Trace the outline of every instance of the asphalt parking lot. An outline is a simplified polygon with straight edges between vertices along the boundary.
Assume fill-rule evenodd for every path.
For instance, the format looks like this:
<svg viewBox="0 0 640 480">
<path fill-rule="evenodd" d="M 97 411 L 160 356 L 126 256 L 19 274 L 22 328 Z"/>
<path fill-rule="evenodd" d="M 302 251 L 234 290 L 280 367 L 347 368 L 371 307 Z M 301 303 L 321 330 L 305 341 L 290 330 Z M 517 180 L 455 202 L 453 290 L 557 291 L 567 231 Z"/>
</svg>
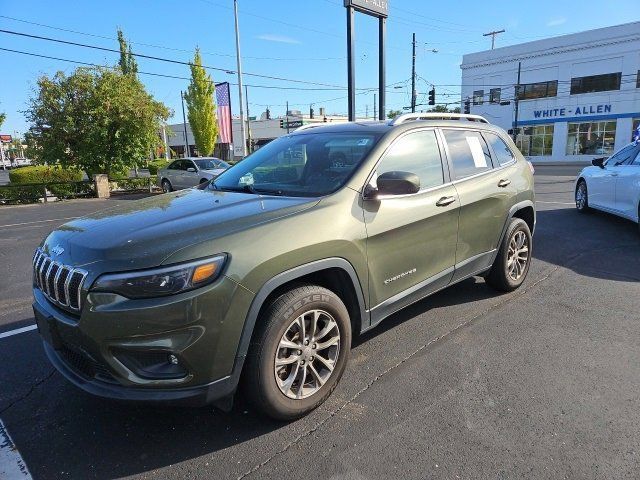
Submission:
<svg viewBox="0 0 640 480">
<path fill-rule="evenodd" d="M 636 224 L 605 214 L 578 215 L 573 206 L 573 178 L 566 172 L 540 167 L 536 179 L 538 217 L 531 270 L 521 290 L 499 296 L 479 278 L 470 279 L 400 312 L 356 342 L 344 377 L 329 401 L 307 417 L 289 424 L 273 422 L 258 415 L 240 397 L 232 413 L 202 409 L 164 408 L 118 403 L 94 398 L 70 385 L 47 362 L 35 330 L 1 338 L 1 334 L 32 325 L 30 263 L 33 250 L 49 230 L 68 219 L 130 199 L 86 200 L 44 205 L 0 208 L 0 417 L 32 475 L 36 479 L 65 478 L 296 478 L 305 476 L 340 479 L 423 478 L 634 478 L 640 477 L 640 235 Z"/>
</svg>

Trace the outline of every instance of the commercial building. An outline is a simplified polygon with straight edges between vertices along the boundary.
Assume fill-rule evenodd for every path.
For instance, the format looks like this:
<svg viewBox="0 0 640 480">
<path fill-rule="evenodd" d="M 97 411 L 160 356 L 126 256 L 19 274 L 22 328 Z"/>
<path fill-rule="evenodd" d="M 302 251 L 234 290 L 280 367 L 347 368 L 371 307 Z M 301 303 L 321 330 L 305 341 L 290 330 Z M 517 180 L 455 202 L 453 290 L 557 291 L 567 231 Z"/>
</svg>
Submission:
<svg viewBox="0 0 640 480">
<path fill-rule="evenodd" d="M 297 110 L 290 110 L 289 115 L 270 119 L 265 111 L 259 118 L 252 118 L 249 122 L 250 145 L 248 151 L 253 151 L 275 139 L 303 125 L 314 123 L 323 123 L 344 122 L 348 120 L 346 116 L 336 115 L 327 115 L 323 107 L 312 117 Z M 189 124 L 186 125 L 187 142 L 185 142 L 185 127 L 183 123 L 167 125 L 167 142 L 172 152 L 171 157 L 185 157 L 185 144 L 189 145 L 188 155 L 195 156 L 197 152 L 192 132 Z M 239 118 L 233 118 L 232 123 L 233 145 L 217 144 L 213 155 L 226 160 L 231 159 L 239 160 L 242 156 L 241 140 L 241 126 Z"/>
<path fill-rule="evenodd" d="M 609 155 L 631 141 L 633 131 L 640 121 L 640 21 L 621 25 L 598 29 L 464 55 L 462 65 L 462 102 L 469 101 L 471 113 L 482 115 L 492 122 L 512 132 L 517 123 L 517 144 L 525 156 L 534 162 L 581 162 Z M 520 63 L 520 79 L 518 83 L 518 67 Z"/>
</svg>

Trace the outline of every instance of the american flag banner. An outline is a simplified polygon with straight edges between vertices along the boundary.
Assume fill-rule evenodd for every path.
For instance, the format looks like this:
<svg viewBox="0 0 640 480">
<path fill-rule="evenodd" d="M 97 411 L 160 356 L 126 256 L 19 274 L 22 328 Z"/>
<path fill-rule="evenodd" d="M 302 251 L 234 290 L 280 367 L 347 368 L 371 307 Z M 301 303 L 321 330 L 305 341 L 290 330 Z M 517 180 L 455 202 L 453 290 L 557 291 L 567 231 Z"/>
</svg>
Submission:
<svg viewBox="0 0 640 480">
<path fill-rule="evenodd" d="M 216 89 L 217 114 L 219 127 L 219 143 L 227 144 L 231 144 L 233 140 L 232 133 L 232 122 L 230 100 L 230 90 L 228 82 L 216 84 Z"/>
</svg>

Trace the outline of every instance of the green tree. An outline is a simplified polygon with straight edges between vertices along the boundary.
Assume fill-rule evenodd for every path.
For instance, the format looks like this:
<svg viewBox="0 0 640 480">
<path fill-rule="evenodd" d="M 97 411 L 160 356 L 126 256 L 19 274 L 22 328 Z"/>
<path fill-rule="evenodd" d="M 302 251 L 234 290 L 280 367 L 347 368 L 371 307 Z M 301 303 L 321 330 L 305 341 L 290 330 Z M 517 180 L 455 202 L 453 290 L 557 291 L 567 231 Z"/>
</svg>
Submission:
<svg viewBox="0 0 640 480">
<path fill-rule="evenodd" d="M 400 110 L 390 110 L 387 114 L 387 118 L 389 119 L 393 119 L 402 114 L 402 111 Z"/>
<path fill-rule="evenodd" d="M 131 47 L 126 40 L 123 33 L 121 29 L 117 29 L 117 36 L 119 44 L 120 54 L 120 58 L 118 64 L 121 70 L 125 74 L 129 74 L 136 75 L 138 71 L 138 66 L 135 58 L 132 53 Z"/>
<path fill-rule="evenodd" d="M 92 69 L 82 67 L 69 76 L 60 71 L 51 78 L 44 76 L 38 80 L 36 93 L 29 101 L 25 115 L 31 127 L 26 137 L 29 147 L 29 152 L 37 162 L 80 168 L 89 174 L 104 173 L 118 176 L 148 156 L 150 151 L 160 143 L 159 129 L 170 113 L 163 104 L 154 100 L 135 76 L 123 73 L 116 69 Z"/>
<path fill-rule="evenodd" d="M 188 109 L 188 120 L 192 130 L 197 150 L 200 155 L 208 156 L 212 154 L 215 147 L 216 140 L 218 135 L 218 124 L 216 114 L 216 107 L 214 102 L 215 86 L 210 76 L 202 66 L 200 51 L 196 47 L 194 59 L 191 66 L 191 80 L 185 96 Z"/>
<path fill-rule="evenodd" d="M 4 113 L 0 113 L 0 128 L 2 128 L 2 126 L 6 118 L 6 114 Z"/>
</svg>

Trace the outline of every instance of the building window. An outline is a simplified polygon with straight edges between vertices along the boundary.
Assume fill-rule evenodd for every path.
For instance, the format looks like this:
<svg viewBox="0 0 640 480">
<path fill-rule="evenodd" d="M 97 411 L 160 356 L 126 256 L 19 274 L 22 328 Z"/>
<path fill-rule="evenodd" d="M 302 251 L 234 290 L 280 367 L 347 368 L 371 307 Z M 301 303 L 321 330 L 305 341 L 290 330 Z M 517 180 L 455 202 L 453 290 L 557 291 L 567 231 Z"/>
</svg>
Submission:
<svg viewBox="0 0 640 480">
<path fill-rule="evenodd" d="M 636 141 L 636 135 L 639 139 L 640 137 L 640 130 L 638 130 L 640 126 L 640 118 L 636 118 L 632 120 L 632 141 Z"/>
<path fill-rule="evenodd" d="M 640 70 L 638 70 L 637 75 L 636 88 L 640 88 Z"/>
<path fill-rule="evenodd" d="M 572 123 L 568 123 L 568 134 L 566 150 L 566 155 L 609 155 L 613 153 L 615 140 L 616 126 L 616 121 L 610 122 L 594 122 Z"/>
<path fill-rule="evenodd" d="M 557 96 L 557 92 L 558 80 L 550 81 L 526 84 L 521 84 L 516 87 L 518 100 L 534 99 L 538 98 L 553 97 Z"/>
<path fill-rule="evenodd" d="M 483 104 L 484 90 L 477 90 L 473 92 L 473 105 L 481 105 Z"/>
<path fill-rule="evenodd" d="M 570 94 L 577 94 L 615 90 L 619 90 L 621 83 L 621 72 L 608 74 L 572 78 Z"/>
<path fill-rule="evenodd" d="M 490 89 L 490 103 L 494 104 L 498 104 L 500 103 L 501 93 L 501 88 L 494 88 Z"/>
<path fill-rule="evenodd" d="M 516 138 L 516 144 L 523 155 L 530 156 L 548 156 L 552 155 L 554 128 L 554 124 L 545 124 L 521 128 L 519 133 Z"/>
</svg>

